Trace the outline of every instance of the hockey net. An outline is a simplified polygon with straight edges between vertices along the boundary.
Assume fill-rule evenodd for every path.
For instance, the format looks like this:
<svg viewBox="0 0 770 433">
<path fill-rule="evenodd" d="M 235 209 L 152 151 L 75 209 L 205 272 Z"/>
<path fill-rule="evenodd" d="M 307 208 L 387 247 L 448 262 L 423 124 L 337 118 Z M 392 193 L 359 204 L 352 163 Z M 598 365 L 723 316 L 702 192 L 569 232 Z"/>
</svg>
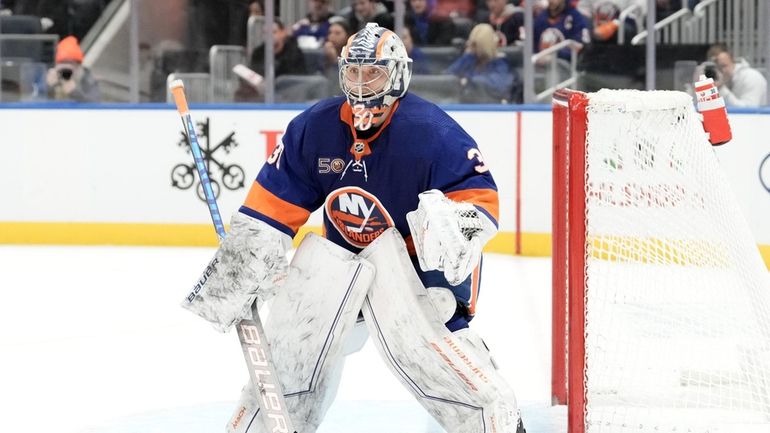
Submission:
<svg viewBox="0 0 770 433">
<path fill-rule="evenodd" d="M 694 110 L 691 98 L 682 92 L 602 91 L 590 94 L 564 90 L 556 93 L 553 103 L 554 164 L 553 209 L 553 402 L 568 405 L 569 432 L 693 432 L 770 432 L 770 276 Z"/>
</svg>

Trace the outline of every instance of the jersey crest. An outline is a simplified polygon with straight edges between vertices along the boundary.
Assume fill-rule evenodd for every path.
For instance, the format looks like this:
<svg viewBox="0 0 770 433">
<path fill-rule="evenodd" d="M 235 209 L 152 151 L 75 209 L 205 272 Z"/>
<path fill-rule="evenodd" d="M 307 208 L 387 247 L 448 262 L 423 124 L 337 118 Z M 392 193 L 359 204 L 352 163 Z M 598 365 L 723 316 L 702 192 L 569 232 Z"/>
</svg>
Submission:
<svg viewBox="0 0 770 433">
<path fill-rule="evenodd" d="M 388 228 L 394 226 L 393 220 L 386 209 L 375 196 L 360 188 L 349 186 L 332 191 L 326 198 L 325 210 L 327 218 L 347 243 L 359 248 L 364 248 Z"/>
</svg>

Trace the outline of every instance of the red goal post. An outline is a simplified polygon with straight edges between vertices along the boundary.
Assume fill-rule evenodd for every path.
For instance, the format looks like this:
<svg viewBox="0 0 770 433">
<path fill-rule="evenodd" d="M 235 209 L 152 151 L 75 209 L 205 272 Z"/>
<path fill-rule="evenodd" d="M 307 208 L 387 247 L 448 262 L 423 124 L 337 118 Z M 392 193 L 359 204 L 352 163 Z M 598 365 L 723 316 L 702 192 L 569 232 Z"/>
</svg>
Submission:
<svg viewBox="0 0 770 433">
<path fill-rule="evenodd" d="M 584 255 L 582 246 L 585 242 L 584 202 L 580 199 L 571 204 L 569 191 L 574 188 L 583 189 L 581 180 L 584 176 L 585 156 L 586 115 L 585 108 L 587 101 L 585 93 L 562 89 L 554 93 L 552 110 L 553 125 L 552 247 L 552 405 L 566 405 L 569 401 L 568 417 L 570 426 L 584 424 L 583 364 L 584 358 L 584 331 L 583 327 L 584 295 Z M 569 167 L 575 167 L 575 171 L 570 174 Z M 575 362 L 569 363 L 570 354 Z M 570 233 L 577 237 L 569 239 Z M 570 378 L 574 381 L 568 384 Z"/>
<path fill-rule="evenodd" d="M 568 406 L 569 433 L 770 432 L 770 278 L 743 217 L 688 95 L 680 92 L 604 91 L 590 94 L 564 89 L 553 96 L 552 276 L 552 403 Z"/>
</svg>

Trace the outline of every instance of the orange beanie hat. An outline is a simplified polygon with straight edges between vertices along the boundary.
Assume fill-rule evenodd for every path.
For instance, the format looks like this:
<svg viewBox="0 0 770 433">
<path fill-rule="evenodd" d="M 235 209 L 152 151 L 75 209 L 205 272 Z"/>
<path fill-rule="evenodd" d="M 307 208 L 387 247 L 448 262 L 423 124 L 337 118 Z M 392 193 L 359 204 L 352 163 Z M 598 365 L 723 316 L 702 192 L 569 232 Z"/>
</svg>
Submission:
<svg viewBox="0 0 770 433">
<path fill-rule="evenodd" d="M 58 43 L 55 59 L 56 63 L 69 61 L 71 62 L 82 63 L 84 55 L 75 36 L 67 36 Z"/>
</svg>

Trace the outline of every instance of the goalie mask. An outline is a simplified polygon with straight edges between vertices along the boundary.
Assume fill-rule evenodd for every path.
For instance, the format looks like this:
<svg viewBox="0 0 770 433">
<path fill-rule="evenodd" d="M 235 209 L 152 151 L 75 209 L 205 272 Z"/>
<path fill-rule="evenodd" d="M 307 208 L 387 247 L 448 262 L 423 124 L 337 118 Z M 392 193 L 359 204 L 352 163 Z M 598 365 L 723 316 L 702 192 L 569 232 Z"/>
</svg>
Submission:
<svg viewBox="0 0 770 433">
<path fill-rule="evenodd" d="M 341 88 L 345 94 L 349 103 L 359 115 L 370 120 L 363 122 L 356 122 L 356 129 L 365 130 L 370 128 L 373 119 L 382 115 L 387 106 L 391 106 L 406 93 L 411 76 L 412 61 L 408 56 L 404 44 L 395 33 L 374 23 L 368 23 L 365 28 L 349 38 L 347 44 L 343 47 L 339 61 L 339 79 Z"/>
</svg>

